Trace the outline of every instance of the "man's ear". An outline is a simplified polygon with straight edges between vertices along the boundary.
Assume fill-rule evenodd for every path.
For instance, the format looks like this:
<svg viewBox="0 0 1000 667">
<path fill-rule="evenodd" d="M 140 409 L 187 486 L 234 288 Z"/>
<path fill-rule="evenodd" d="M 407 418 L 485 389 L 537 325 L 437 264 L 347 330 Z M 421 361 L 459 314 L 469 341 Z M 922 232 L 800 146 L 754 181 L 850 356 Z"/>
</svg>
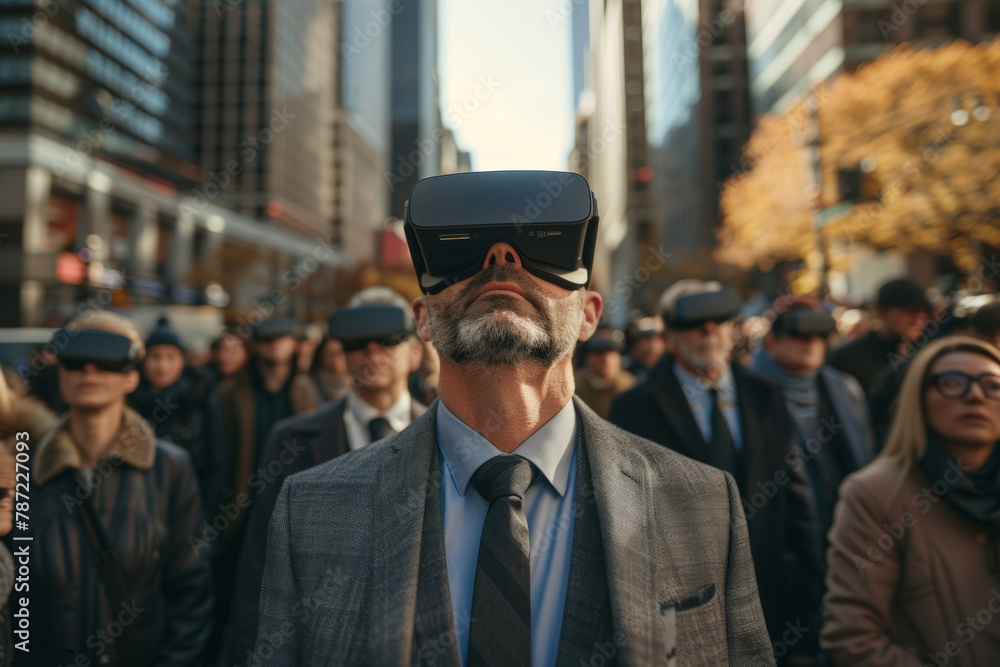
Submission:
<svg viewBox="0 0 1000 667">
<path fill-rule="evenodd" d="M 427 319 L 428 302 L 429 297 L 422 295 L 413 300 L 411 306 L 416 326 L 417 333 L 423 341 L 431 341 L 430 330 Z"/>
<path fill-rule="evenodd" d="M 764 349 L 769 352 L 773 349 L 775 342 L 775 337 L 773 333 L 769 332 L 763 339 L 762 342 Z"/>
<path fill-rule="evenodd" d="M 584 315 L 578 340 L 585 341 L 589 339 L 595 331 L 603 311 L 603 300 L 601 296 L 598 292 L 589 290 L 583 290 L 583 311 Z"/>
</svg>

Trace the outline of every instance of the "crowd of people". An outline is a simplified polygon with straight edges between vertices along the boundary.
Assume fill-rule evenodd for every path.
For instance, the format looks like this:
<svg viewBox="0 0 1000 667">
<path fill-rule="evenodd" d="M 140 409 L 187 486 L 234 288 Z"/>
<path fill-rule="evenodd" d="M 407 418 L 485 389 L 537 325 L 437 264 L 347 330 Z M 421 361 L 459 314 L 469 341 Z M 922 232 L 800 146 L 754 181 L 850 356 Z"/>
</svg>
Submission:
<svg viewBox="0 0 1000 667">
<path fill-rule="evenodd" d="M 714 282 L 682 280 L 663 293 L 657 312 L 636 317 L 624 332 L 603 324 L 575 350 L 575 392 L 597 415 L 630 432 L 731 474 L 739 490 L 763 617 L 778 665 L 994 665 L 1000 657 L 1000 538 L 1000 299 L 987 304 L 951 328 L 927 326 L 942 319 L 916 282 L 900 278 L 881 287 L 869 332 L 847 343 L 829 304 L 810 297 L 781 297 L 769 308 L 767 334 L 746 354 L 740 354 L 742 302 L 734 291 Z M 31 508 L 31 664 L 254 665 L 269 524 L 286 478 L 402 431 L 424 414 L 437 397 L 441 361 L 429 339 L 418 335 L 410 302 L 385 287 L 364 289 L 330 317 L 318 343 L 290 319 L 272 319 L 256 324 L 247 338 L 234 326 L 212 343 L 210 363 L 199 369 L 188 364 L 184 338 L 165 317 L 144 337 L 128 319 L 108 312 L 88 312 L 67 324 L 65 341 L 45 347 L 50 366 L 23 388 L 9 368 L 0 381 L 0 463 L 14 458 L 14 432 L 30 432 Z M 10 614 L 19 593 L 13 593 L 1 620 L 0 664 L 9 664 L 14 654 Z M 14 542 L 0 552 L 0 587 L 12 593 Z M 11 530 L 13 476 L 0 499 L 0 532 Z"/>
</svg>

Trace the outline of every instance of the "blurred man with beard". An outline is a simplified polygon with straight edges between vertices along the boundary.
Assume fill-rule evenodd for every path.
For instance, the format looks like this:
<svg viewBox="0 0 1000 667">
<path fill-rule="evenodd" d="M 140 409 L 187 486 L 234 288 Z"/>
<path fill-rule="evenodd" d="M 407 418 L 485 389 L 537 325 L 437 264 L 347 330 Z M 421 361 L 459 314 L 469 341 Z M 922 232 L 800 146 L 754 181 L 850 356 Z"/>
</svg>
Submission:
<svg viewBox="0 0 1000 667">
<path fill-rule="evenodd" d="M 821 559 L 815 507 L 795 441 L 795 432 L 780 389 L 732 360 L 735 325 L 742 304 L 736 294 L 719 283 L 683 279 L 664 292 L 660 302 L 668 353 L 644 383 L 617 396 L 612 403 L 609 420 L 618 426 L 733 474 L 742 496 L 763 611 L 780 665 L 788 658 L 787 625 L 804 624 L 790 653 L 808 659 L 818 652 Z"/>
<path fill-rule="evenodd" d="M 726 475 L 610 426 L 574 395 L 572 356 L 576 343 L 593 334 L 603 307 L 600 295 L 588 290 L 593 253 L 574 251 L 597 234 L 592 194 L 581 176 L 556 172 L 487 172 L 427 178 L 413 187 L 407 206 L 407 238 L 424 295 L 412 303 L 418 332 L 441 354 L 440 398 L 405 431 L 288 478 L 282 488 L 270 524 L 255 657 L 265 665 L 520 665 L 586 664 L 599 655 L 603 664 L 748 664 L 751 659 L 773 665 L 756 593 L 735 483 Z M 525 224 L 514 224 L 517 212 L 542 193 L 551 205 Z M 464 250 L 478 260 L 458 266 L 437 252 Z M 430 201 L 421 188 L 437 188 L 441 198 Z"/>
</svg>

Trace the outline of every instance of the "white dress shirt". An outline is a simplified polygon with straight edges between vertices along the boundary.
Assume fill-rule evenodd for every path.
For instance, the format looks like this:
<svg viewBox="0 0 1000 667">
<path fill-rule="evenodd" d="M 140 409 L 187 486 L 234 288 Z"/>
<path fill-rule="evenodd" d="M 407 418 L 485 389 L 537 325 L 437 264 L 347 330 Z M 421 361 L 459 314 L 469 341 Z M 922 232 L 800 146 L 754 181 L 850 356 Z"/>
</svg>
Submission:
<svg viewBox="0 0 1000 667">
<path fill-rule="evenodd" d="M 571 399 L 561 410 L 512 452 L 534 463 L 540 469 L 540 475 L 524 495 L 523 504 L 529 530 L 531 637 L 531 667 L 547 667 L 555 664 L 570 568 L 576 500 L 577 422 L 574 404 Z M 481 435 L 465 424 L 439 402 L 436 417 L 436 431 L 441 459 L 441 493 L 448 578 L 458 646 L 463 665 L 467 662 L 471 609 L 480 538 L 489 506 L 471 483 L 472 476 L 481 464 L 502 453 Z"/>
<path fill-rule="evenodd" d="M 395 431 L 399 432 L 406 428 L 411 422 L 412 414 L 412 400 L 408 391 L 403 391 L 397 401 L 382 413 L 359 397 L 352 388 L 346 398 L 346 408 L 344 412 L 344 419 L 349 446 L 351 451 L 357 450 L 371 442 L 368 425 L 371 420 L 377 417 L 384 417 Z"/>
</svg>

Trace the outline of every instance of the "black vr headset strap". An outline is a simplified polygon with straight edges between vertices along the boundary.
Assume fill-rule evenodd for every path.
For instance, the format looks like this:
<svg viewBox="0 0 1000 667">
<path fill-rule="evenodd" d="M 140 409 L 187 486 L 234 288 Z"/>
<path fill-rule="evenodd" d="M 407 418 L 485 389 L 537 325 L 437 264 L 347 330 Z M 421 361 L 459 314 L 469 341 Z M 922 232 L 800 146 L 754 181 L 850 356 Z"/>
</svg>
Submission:
<svg viewBox="0 0 1000 667">
<path fill-rule="evenodd" d="M 89 540 L 94 560 L 101 574 L 109 600 L 112 617 L 123 609 L 128 608 L 130 592 L 119 555 L 112 548 L 92 506 L 89 498 L 83 498 L 80 504 L 80 517 Z M 118 663 L 124 665 L 134 664 L 134 636 L 135 622 L 128 625 L 122 624 L 122 633 L 117 640 Z"/>
</svg>

